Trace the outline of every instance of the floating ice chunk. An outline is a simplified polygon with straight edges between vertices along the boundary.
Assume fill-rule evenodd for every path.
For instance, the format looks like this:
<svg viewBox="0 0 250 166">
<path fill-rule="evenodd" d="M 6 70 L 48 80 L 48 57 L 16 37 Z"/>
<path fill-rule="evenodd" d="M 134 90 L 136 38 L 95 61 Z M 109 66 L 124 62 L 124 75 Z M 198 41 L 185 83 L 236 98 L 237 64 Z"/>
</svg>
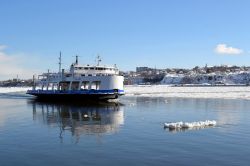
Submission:
<svg viewBox="0 0 250 166">
<path fill-rule="evenodd" d="M 206 127 L 210 126 L 214 126 L 216 125 L 216 121 L 214 120 L 208 120 L 204 121 L 190 122 L 185 122 L 179 121 L 181 122 L 176 122 L 164 123 L 164 127 L 166 128 L 173 129 L 180 129 L 193 128 Z"/>
<path fill-rule="evenodd" d="M 172 87 L 168 85 L 158 85 L 144 86 L 128 85 L 123 88 L 125 88 L 126 96 L 133 96 L 154 97 L 161 97 L 170 98 L 174 97 L 189 98 L 213 98 L 234 99 L 246 99 L 250 100 L 250 94 L 249 96 L 250 86 L 202 86 L 198 87 L 186 86 L 181 87 L 177 86 Z"/>
<path fill-rule="evenodd" d="M 135 106 L 137 104 L 135 103 L 129 103 L 129 106 Z"/>
<path fill-rule="evenodd" d="M 163 125 L 167 128 L 173 129 L 178 128 L 182 128 L 183 122 L 177 122 L 173 123 L 166 123 Z"/>
</svg>

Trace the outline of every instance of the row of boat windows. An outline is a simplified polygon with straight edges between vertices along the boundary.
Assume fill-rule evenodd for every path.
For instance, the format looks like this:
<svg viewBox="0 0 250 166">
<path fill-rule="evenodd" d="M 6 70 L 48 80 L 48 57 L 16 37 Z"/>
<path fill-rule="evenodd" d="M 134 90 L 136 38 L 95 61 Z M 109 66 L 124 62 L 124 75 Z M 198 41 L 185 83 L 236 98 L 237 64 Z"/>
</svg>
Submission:
<svg viewBox="0 0 250 166">
<path fill-rule="evenodd" d="M 113 74 L 81 74 L 80 76 L 84 77 L 89 76 L 113 76 Z M 40 80 L 45 81 L 46 81 L 47 78 L 60 78 L 60 76 L 48 76 L 50 77 L 40 79 Z M 66 74 L 65 77 L 72 77 L 72 74 Z"/>
<path fill-rule="evenodd" d="M 81 76 L 112 76 L 112 74 L 94 74 L 96 75 L 88 74 L 81 74 Z M 66 77 L 71 77 L 73 75 L 71 74 L 67 74 Z"/>
<path fill-rule="evenodd" d="M 114 71 L 117 69 L 111 68 L 103 68 L 97 67 L 99 68 L 89 67 L 75 67 L 75 70 L 83 70 L 81 69 L 88 70 L 107 70 Z"/>
<path fill-rule="evenodd" d="M 54 83 L 50 83 L 46 85 L 44 84 L 42 85 L 38 84 L 37 87 L 38 89 L 45 90 L 45 89 L 50 90 L 90 90 L 90 89 L 94 90 L 98 90 L 100 89 L 101 81 L 91 81 L 93 82 L 87 81 L 81 81 L 83 82 L 78 81 L 68 82 L 66 80 L 66 82 Z M 36 87 L 35 88 L 36 90 Z"/>
</svg>

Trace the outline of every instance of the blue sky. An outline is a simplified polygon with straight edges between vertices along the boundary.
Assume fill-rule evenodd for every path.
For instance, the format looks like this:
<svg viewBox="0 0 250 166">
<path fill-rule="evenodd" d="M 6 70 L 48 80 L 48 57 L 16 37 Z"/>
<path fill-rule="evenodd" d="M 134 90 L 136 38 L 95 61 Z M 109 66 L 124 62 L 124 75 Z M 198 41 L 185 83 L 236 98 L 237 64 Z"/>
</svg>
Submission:
<svg viewBox="0 0 250 166">
<path fill-rule="evenodd" d="M 117 64 L 120 69 L 125 71 L 130 70 L 135 70 L 135 66 L 145 66 L 161 68 L 174 67 L 192 68 L 196 66 L 228 64 L 233 65 L 250 65 L 250 18 L 249 20 L 250 12 L 249 8 L 250 1 L 246 0 L 130 0 L 29 0 L 22 1 L 17 0 L 0 0 L 0 79 L 4 79 L 8 77 L 13 77 L 17 74 L 24 77 L 29 77 L 34 73 L 44 71 L 48 69 L 54 70 L 58 69 L 57 63 L 59 51 L 63 52 L 63 61 L 65 69 L 74 59 L 73 56 L 76 54 L 80 55 L 80 63 L 93 63 L 97 54 L 100 54 L 104 63 L 111 64 Z"/>
</svg>

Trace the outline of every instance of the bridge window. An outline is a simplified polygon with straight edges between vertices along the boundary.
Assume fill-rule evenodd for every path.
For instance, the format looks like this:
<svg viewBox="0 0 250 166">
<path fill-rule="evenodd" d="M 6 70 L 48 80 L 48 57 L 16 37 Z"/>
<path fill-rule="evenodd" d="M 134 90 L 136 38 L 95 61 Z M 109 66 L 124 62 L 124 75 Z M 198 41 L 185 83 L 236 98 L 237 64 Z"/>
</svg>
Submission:
<svg viewBox="0 0 250 166">
<path fill-rule="evenodd" d="M 66 77 L 71 77 L 72 75 L 71 74 L 67 74 Z"/>
</svg>

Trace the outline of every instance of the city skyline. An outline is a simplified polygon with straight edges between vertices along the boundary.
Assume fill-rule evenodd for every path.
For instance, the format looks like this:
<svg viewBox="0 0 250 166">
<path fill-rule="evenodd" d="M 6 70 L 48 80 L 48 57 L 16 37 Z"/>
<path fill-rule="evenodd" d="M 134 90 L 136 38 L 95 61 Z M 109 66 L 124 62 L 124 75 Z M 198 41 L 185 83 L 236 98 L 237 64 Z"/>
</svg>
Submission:
<svg viewBox="0 0 250 166">
<path fill-rule="evenodd" d="M 98 53 L 102 58 L 104 64 L 116 64 L 122 71 L 134 70 L 138 66 L 144 66 L 162 68 L 191 68 L 195 66 L 214 65 L 228 64 L 229 65 L 250 66 L 250 47 L 248 43 L 250 36 L 248 32 L 250 28 L 250 21 L 246 18 L 250 13 L 248 7 L 250 4 L 247 0 L 231 1 L 226 0 L 216 1 L 215 0 L 205 1 L 192 0 L 188 1 L 167 1 L 161 0 L 153 1 L 149 0 L 145 1 L 140 0 L 134 1 L 130 0 L 124 1 L 120 0 L 116 1 L 112 0 L 102 1 L 99 0 L 85 1 L 76 0 L 72 1 L 50 1 L 46 0 L 42 1 L 19 1 L 15 0 L 11 1 L 0 0 L 0 17 L 2 21 L 0 36 L 0 80 L 16 77 L 31 78 L 33 74 L 38 74 L 49 69 L 52 71 L 58 71 L 58 62 L 59 52 L 62 51 L 63 63 L 63 68 L 67 68 L 73 61 L 76 54 L 80 56 L 79 61 L 84 64 L 89 63 L 95 63 L 95 59 Z"/>
</svg>

